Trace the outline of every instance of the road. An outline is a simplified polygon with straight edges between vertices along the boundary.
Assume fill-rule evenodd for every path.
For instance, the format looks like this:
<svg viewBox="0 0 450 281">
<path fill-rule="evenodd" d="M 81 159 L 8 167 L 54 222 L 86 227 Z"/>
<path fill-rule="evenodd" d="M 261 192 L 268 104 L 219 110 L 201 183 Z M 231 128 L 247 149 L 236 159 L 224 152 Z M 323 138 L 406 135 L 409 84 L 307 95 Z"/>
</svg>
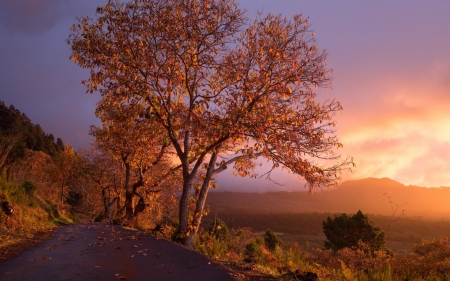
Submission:
<svg viewBox="0 0 450 281">
<path fill-rule="evenodd" d="M 24 251 L 18 256 L 0 264 L 0 281 L 38 281 L 69 280 L 79 281 L 90 280 L 162 280 L 178 280 L 182 281 L 197 280 L 232 281 L 239 280 L 233 272 L 201 254 L 174 243 L 132 230 L 125 229 L 116 225 L 105 223 L 92 223 L 65 226 L 56 232 L 53 238 L 36 247 L 30 248 Z"/>
</svg>

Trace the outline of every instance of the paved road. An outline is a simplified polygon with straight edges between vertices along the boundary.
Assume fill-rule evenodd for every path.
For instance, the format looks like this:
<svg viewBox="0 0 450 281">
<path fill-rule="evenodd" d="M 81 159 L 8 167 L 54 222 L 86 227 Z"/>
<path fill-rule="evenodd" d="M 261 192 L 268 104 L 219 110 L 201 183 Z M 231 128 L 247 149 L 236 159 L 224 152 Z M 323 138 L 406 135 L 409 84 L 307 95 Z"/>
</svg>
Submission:
<svg viewBox="0 0 450 281">
<path fill-rule="evenodd" d="M 178 280 L 182 281 L 197 280 L 231 281 L 236 280 L 231 271 L 200 254 L 168 241 L 138 232 L 122 228 L 116 225 L 104 223 L 69 225 L 60 229 L 53 238 L 36 247 L 29 248 L 16 257 L 0 264 L 0 281 L 38 281 L 69 280 L 79 281 L 90 280 Z"/>
</svg>

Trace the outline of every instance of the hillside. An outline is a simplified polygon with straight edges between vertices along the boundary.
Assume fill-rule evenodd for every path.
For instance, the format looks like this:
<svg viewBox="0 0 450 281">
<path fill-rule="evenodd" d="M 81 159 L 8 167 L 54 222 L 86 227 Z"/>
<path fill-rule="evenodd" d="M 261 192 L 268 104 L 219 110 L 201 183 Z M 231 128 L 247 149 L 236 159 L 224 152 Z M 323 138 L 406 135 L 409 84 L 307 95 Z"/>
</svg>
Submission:
<svg viewBox="0 0 450 281">
<path fill-rule="evenodd" d="M 404 210 L 404 216 L 421 216 L 425 218 L 450 218 L 450 188 L 445 187 L 439 188 L 428 188 L 413 186 L 407 186 L 387 178 L 368 178 L 344 182 L 334 189 L 319 191 L 314 194 L 310 194 L 306 192 L 280 192 L 258 193 L 212 192 L 208 195 L 207 204 L 213 211 L 219 212 L 234 209 L 260 211 L 276 213 L 295 212 L 307 212 L 354 213 L 360 210 L 366 213 L 386 215 L 391 215 L 397 209 L 398 216 Z"/>
</svg>

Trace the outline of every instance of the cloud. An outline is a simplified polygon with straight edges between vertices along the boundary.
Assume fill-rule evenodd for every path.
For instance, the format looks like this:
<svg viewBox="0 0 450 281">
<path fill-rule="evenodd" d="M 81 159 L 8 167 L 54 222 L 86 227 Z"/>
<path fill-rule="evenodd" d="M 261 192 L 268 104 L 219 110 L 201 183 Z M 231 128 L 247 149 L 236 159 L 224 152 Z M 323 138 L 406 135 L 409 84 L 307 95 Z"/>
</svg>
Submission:
<svg viewBox="0 0 450 281">
<path fill-rule="evenodd" d="M 94 15 L 95 7 L 106 4 L 106 0 L 0 0 L 0 25 L 3 25 L 10 33 L 17 34 L 34 35 L 43 33 L 57 26 L 63 20 L 69 18 L 72 22 L 78 16 Z"/>
<path fill-rule="evenodd" d="M 346 178 L 383 177 L 388 177 L 406 184 L 425 186 L 450 186 L 450 176 L 448 172 L 450 168 L 450 130 L 450 116 L 447 111 L 450 106 L 450 84 L 447 80 L 450 76 L 450 61 L 438 61 L 431 64 L 418 75 L 413 75 L 407 70 L 403 73 L 389 77 L 374 77 L 372 82 L 368 81 L 371 87 L 364 85 L 367 90 L 372 91 L 370 100 L 364 102 L 358 101 L 359 106 L 352 105 L 353 101 L 348 101 L 352 106 L 346 107 L 343 114 L 338 120 L 341 127 L 338 133 L 345 147 L 344 154 L 352 155 L 355 159 L 357 166 L 353 174 L 346 174 Z M 344 105 L 350 96 L 344 96 Z"/>
</svg>

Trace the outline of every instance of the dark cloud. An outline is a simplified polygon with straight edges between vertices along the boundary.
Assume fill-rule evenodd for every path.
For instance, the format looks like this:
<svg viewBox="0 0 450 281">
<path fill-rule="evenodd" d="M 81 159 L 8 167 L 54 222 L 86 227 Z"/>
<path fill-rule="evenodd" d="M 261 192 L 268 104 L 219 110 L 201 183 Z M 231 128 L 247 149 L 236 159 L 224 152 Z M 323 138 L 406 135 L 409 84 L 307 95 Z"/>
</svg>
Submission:
<svg viewBox="0 0 450 281">
<path fill-rule="evenodd" d="M 63 20 L 68 18 L 72 20 L 79 16 L 93 16 L 96 7 L 105 5 L 108 0 L 0 0 L 0 26 L 4 26 L 10 33 L 17 33 L 29 35 L 41 34 L 57 26 Z"/>
<path fill-rule="evenodd" d="M 58 12 L 59 6 L 63 5 L 65 1 L 59 0 L 0 0 L 0 24 L 4 26 L 9 30 L 13 32 L 17 32 L 27 34 L 38 34 L 54 27 L 57 22 L 61 17 L 61 13 Z"/>
</svg>

